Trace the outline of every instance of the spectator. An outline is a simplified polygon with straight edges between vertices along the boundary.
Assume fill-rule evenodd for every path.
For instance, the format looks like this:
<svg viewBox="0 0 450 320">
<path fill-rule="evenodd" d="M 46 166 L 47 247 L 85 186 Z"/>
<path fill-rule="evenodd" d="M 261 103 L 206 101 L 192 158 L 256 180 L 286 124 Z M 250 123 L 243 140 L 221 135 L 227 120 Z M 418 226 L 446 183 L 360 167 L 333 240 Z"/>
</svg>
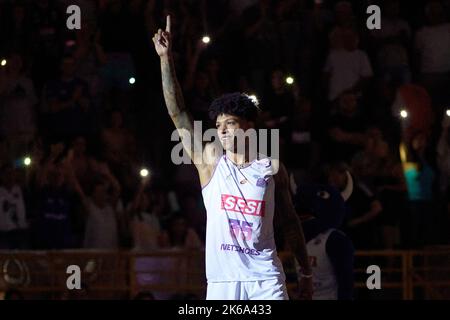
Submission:
<svg viewBox="0 0 450 320">
<path fill-rule="evenodd" d="M 124 125 L 123 112 L 116 110 L 111 112 L 109 126 L 102 130 L 101 137 L 103 148 L 103 155 L 114 173 L 118 177 L 120 181 L 124 181 L 124 177 L 128 171 L 128 166 L 133 162 L 133 151 L 135 147 L 135 140 L 132 134 Z"/>
<path fill-rule="evenodd" d="M 132 47 L 132 27 L 134 23 L 132 16 L 126 2 L 119 0 L 113 0 L 106 2 L 105 8 L 101 8 L 99 14 L 99 43 L 105 51 L 106 57 L 106 63 L 102 71 L 102 80 L 105 85 L 107 92 L 108 103 L 113 107 L 123 106 L 127 101 L 130 88 L 129 79 L 135 75 L 135 66 L 130 52 Z"/>
<path fill-rule="evenodd" d="M 272 68 L 280 62 L 280 41 L 279 36 L 276 32 L 272 2 L 268 0 L 263 0 L 258 2 L 244 11 L 241 18 L 244 24 L 243 28 L 244 32 L 244 42 L 247 61 L 247 67 L 249 70 L 249 78 L 257 93 L 263 92 L 264 88 L 264 80 L 267 76 L 266 70 Z"/>
<path fill-rule="evenodd" d="M 123 207 L 118 198 L 120 194 L 121 187 L 105 163 L 96 163 L 96 170 L 99 175 L 98 180 L 93 182 L 91 192 L 87 195 L 80 185 L 73 171 L 72 162 L 74 151 L 70 150 L 66 160 L 69 174 L 73 187 L 79 196 L 87 214 L 86 221 L 86 226 L 84 238 L 84 248 L 112 249 L 119 249 L 119 224 L 118 222 L 122 215 Z M 108 192 L 111 186 L 111 193 Z"/>
<path fill-rule="evenodd" d="M 375 41 L 374 46 L 377 50 L 377 59 L 382 81 L 399 84 L 399 85 L 408 83 L 412 80 L 408 50 L 409 43 L 411 42 L 411 29 L 407 21 L 400 17 L 400 2 L 397 0 L 392 1 L 384 1 L 385 8 L 384 8 L 381 22 L 382 28 L 373 30 L 372 33 Z"/>
<path fill-rule="evenodd" d="M 32 73 L 32 77 L 39 93 L 44 83 L 56 76 L 58 69 L 58 63 L 61 52 L 59 44 L 61 37 L 60 31 L 63 24 L 62 17 L 54 0 L 38 0 L 32 2 L 30 7 L 31 23 L 31 28 L 33 40 L 31 48 L 35 63 L 33 64 Z"/>
<path fill-rule="evenodd" d="M 428 137 L 423 133 L 419 132 L 414 135 L 411 140 L 408 154 L 406 148 L 403 148 L 405 156 L 403 160 L 405 180 L 407 187 L 410 206 L 410 223 L 407 228 L 406 241 L 408 245 L 416 248 L 424 245 L 432 243 L 436 235 L 433 231 L 433 223 L 435 218 L 435 214 L 433 202 L 433 185 L 435 178 L 435 172 L 430 163 L 428 156 Z"/>
<path fill-rule="evenodd" d="M 130 227 L 134 250 L 141 251 L 148 251 L 156 249 L 159 247 L 160 234 L 161 228 L 159 218 L 154 210 L 154 205 L 151 193 L 144 190 L 148 184 L 149 178 L 144 178 L 141 183 L 133 201 L 127 208 L 127 212 L 130 219 Z"/>
<path fill-rule="evenodd" d="M 382 244 L 384 248 L 392 249 L 400 244 L 400 235 L 399 235 L 402 219 L 410 219 L 406 216 L 407 210 L 406 186 L 400 161 L 396 159 L 383 137 L 381 130 L 375 127 L 368 129 L 365 149 L 354 157 L 352 161 L 352 167 L 360 180 L 373 190 L 382 204 L 383 210 L 375 222 L 381 227 L 382 237 Z"/>
<path fill-rule="evenodd" d="M 12 52 L 16 52 L 20 54 L 26 54 L 32 44 L 32 32 L 33 30 L 30 26 L 30 12 L 28 7 L 26 4 L 19 2 L 13 2 L 11 5 L 11 10 L 5 10 L 8 12 L 5 16 L 5 26 L 2 26 L 1 36 L 2 49 L 3 52 L 11 50 Z"/>
<path fill-rule="evenodd" d="M 344 47 L 344 38 L 346 34 L 352 31 L 356 31 L 356 19 L 351 2 L 347 1 L 340 1 L 335 5 L 334 9 L 335 25 L 331 31 L 329 35 L 329 46 L 332 50 L 337 49 Z"/>
<path fill-rule="evenodd" d="M 353 187 L 353 191 L 350 197 L 346 202 L 348 210 L 347 216 L 345 219 L 343 228 L 345 233 L 348 235 L 357 249 L 372 249 L 376 247 L 379 236 L 375 219 L 382 212 L 382 206 L 380 202 L 375 196 L 373 192 L 365 185 L 360 182 L 356 182 Z M 331 165 L 328 169 L 328 183 L 342 192 L 347 184 L 347 177 L 346 173 L 348 170 L 344 164 Z"/>
<path fill-rule="evenodd" d="M 407 111 L 406 118 L 402 118 L 401 121 L 402 136 L 405 142 L 410 145 L 412 136 L 417 132 L 422 132 L 428 136 L 431 134 L 434 120 L 434 113 L 432 109 L 432 102 L 426 89 L 419 85 L 413 84 L 406 84 L 398 88 L 395 99 L 391 107 L 392 116 L 397 118 L 401 115 L 401 111 Z"/>
<path fill-rule="evenodd" d="M 206 212 L 203 205 L 201 197 L 197 194 L 190 190 L 182 195 L 180 201 L 181 212 L 183 212 L 189 224 L 201 239 L 205 239 L 206 235 Z"/>
<path fill-rule="evenodd" d="M 94 31 L 91 25 L 88 24 L 76 32 L 76 48 L 73 55 L 77 63 L 76 76 L 86 82 L 89 86 L 89 90 L 95 101 L 98 108 L 100 99 L 100 95 L 102 92 L 102 86 L 100 72 L 101 67 L 107 62 L 107 58 L 99 42 L 99 33 Z"/>
<path fill-rule="evenodd" d="M 328 90 L 328 97 L 329 101 L 335 100 L 343 91 L 351 89 L 360 95 L 364 90 L 367 85 L 368 80 L 372 77 L 373 73 L 370 61 L 366 53 L 358 48 L 359 38 L 355 31 L 346 28 L 342 33 L 341 37 L 342 45 L 331 49 L 327 57 L 323 71 Z"/>
<path fill-rule="evenodd" d="M 271 79 L 271 86 L 264 98 L 264 102 L 265 114 L 261 116 L 265 119 L 265 125 L 269 128 L 280 128 L 280 137 L 284 139 L 284 142 L 289 141 L 291 132 L 291 125 L 295 100 L 293 93 L 286 87 L 285 78 L 286 76 L 281 69 L 276 69 L 272 72 Z"/>
<path fill-rule="evenodd" d="M 49 156 L 38 170 L 36 182 L 35 195 L 34 220 L 32 224 L 33 234 L 33 246 L 37 249 L 64 249 L 74 247 L 76 238 L 73 233 L 72 220 L 76 202 L 67 180 L 66 168 L 62 162 L 62 154 L 65 146 L 61 143 L 51 145 L 51 152 Z"/>
<path fill-rule="evenodd" d="M 429 25 L 423 27 L 416 33 L 415 42 L 415 46 L 419 68 L 421 82 L 431 95 L 433 102 L 436 111 L 442 111 L 442 107 L 450 102 L 448 94 L 448 84 L 450 80 L 450 59 L 447 58 L 450 56 L 450 24 L 447 20 L 444 9 L 440 1 L 430 1 L 425 8 L 425 14 Z"/>
<path fill-rule="evenodd" d="M 23 60 L 19 55 L 13 53 L 8 61 L 4 75 L 5 77 L 0 86 L 0 135 L 6 137 L 10 145 L 10 151 L 14 158 L 24 155 L 28 148 L 35 134 L 37 129 L 35 113 L 35 106 L 38 102 L 32 81 L 25 75 L 24 71 Z"/>
<path fill-rule="evenodd" d="M 166 232 L 163 233 L 162 240 L 163 247 L 168 247 L 174 249 L 195 249 L 202 248 L 203 244 L 194 229 L 190 228 L 185 217 L 179 215 L 171 218 L 169 226 Z"/>
<path fill-rule="evenodd" d="M 296 103 L 293 111 L 292 124 L 292 133 L 290 139 L 290 146 L 288 150 L 288 156 L 285 161 L 285 162 L 289 167 L 299 169 L 303 171 L 303 179 L 300 181 L 304 181 L 309 170 L 314 167 L 318 159 L 319 147 L 317 142 L 316 131 L 315 133 L 317 123 L 315 123 L 312 101 L 306 98 L 300 98 L 300 100 Z"/>
<path fill-rule="evenodd" d="M 16 170 L 9 164 L 5 164 L 0 170 L 0 249 L 28 249 L 28 222 L 24 198 L 21 187 L 17 182 Z"/>
<path fill-rule="evenodd" d="M 79 134 L 91 134 L 91 112 L 90 98 L 87 84 L 82 80 L 75 76 L 76 70 L 76 63 L 73 57 L 67 56 L 61 60 L 61 73 L 60 78 L 49 83 L 44 90 L 43 112 L 46 118 L 46 122 L 48 130 L 47 134 L 54 137 L 59 137 L 65 139 L 70 139 Z"/>
<path fill-rule="evenodd" d="M 441 195 L 446 195 L 450 190 L 450 117 L 445 117 L 442 122 L 442 129 L 440 137 L 438 142 L 437 149 L 437 164 L 439 169 L 440 177 L 439 186 Z"/>
<path fill-rule="evenodd" d="M 328 135 L 329 133 L 330 145 L 328 151 L 328 159 L 336 160 L 349 161 L 354 156 L 356 152 L 362 148 L 365 139 L 363 134 L 366 122 L 359 108 L 357 98 L 355 93 L 351 91 L 345 91 L 339 96 L 338 103 L 338 111 L 336 115 L 332 116 L 328 128 L 329 128 Z"/>
</svg>

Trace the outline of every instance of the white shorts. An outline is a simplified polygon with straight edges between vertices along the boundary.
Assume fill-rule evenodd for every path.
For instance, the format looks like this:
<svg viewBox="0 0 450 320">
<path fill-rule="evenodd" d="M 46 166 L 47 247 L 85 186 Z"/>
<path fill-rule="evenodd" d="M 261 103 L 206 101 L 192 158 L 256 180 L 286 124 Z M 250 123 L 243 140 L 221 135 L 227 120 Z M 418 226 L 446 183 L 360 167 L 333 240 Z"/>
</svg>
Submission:
<svg viewBox="0 0 450 320">
<path fill-rule="evenodd" d="M 218 282 L 209 282 L 207 288 L 207 300 L 289 300 L 285 283 L 284 281 L 277 279 L 268 279 L 270 280 L 250 281 L 240 281 Z"/>
</svg>

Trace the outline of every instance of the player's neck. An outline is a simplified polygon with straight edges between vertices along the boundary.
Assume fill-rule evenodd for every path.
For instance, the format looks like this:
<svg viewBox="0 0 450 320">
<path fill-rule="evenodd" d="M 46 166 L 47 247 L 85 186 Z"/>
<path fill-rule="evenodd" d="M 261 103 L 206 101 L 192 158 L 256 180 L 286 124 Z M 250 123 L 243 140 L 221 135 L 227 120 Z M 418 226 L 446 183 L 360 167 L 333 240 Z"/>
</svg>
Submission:
<svg viewBox="0 0 450 320">
<path fill-rule="evenodd" d="M 253 161 L 255 157 L 255 156 L 248 152 L 243 153 L 239 153 L 230 151 L 227 151 L 226 154 L 227 158 L 235 164 L 237 165 L 241 165 L 249 163 Z"/>
</svg>

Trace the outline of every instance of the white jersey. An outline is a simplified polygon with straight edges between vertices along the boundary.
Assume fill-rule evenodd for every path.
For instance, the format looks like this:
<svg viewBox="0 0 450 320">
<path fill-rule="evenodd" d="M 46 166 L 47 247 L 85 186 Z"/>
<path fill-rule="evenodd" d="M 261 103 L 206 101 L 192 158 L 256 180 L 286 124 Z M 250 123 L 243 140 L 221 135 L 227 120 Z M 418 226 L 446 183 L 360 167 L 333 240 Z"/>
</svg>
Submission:
<svg viewBox="0 0 450 320">
<path fill-rule="evenodd" d="M 336 229 L 330 229 L 318 235 L 307 243 L 307 250 L 313 274 L 313 300 L 337 300 L 338 296 L 338 287 L 333 266 L 326 252 L 326 244 L 330 234 Z"/>
<path fill-rule="evenodd" d="M 239 281 L 255 281 L 279 278 L 284 282 L 285 278 L 281 262 L 278 258 L 275 243 L 273 225 L 275 190 L 275 183 L 273 179 L 273 169 L 271 160 L 267 158 L 256 160 L 244 168 L 239 168 L 224 155 L 218 161 L 214 172 L 209 183 L 203 188 L 202 193 L 207 213 L 206 252 L 206 274 L 208 282 Z"/>
</svg>

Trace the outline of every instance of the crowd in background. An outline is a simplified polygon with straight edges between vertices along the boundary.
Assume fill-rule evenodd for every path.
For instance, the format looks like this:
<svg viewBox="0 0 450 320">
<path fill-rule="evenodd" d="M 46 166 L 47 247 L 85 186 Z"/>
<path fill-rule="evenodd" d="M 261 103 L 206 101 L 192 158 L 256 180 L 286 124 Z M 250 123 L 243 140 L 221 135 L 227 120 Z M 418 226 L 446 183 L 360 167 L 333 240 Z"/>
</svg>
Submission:
<svg viewBox="0 0 450 320">
<path fill-rule="evenodd" d="M 206 129 L 211 124 L 206 113 L 212 100 L 224 93 L 238 91 L 256 95 L 262 110 L 259 126 L 280 129 L 281 157 L 298 183 L 326 183 L 342 189 L 345 185 L 345 171 L 350 171 L 355 181 L 354 193 L 347 203 L 349 213 L 343 227 L 358 249 L 387 248 L 416 248 L 428 245 L 448 244 L 450 223 L 450 135 L 450 1 L 405 1 L 213 0 L 160 1 L 150 0 L 59 0 L 14 1 L 2 0 L 0 7 L 0 249 L 48 249 L 85 248 L 151 250 L 161 248 L 203 248 L 206 218 L 197 173 L 192 165 L 175 165 L 170 161 L 173 125 L 167 113 L 162 95 L 159 60 L 150 37 L 163 25 L 167 14 L 172 16 L 175 65 L 187 106 Z M 68 30 L 66 9 L 69 4 L 79 4 L 82 14 L 81 30 Z M 380 30 L 368 30 L 366 7 L 371 4 L 379 4 L 382 15 Z M 151 174 L 145 179 L 138 174 L 142 167 L 148 168 Z M 200 40 L 206 35 L 212 40 L 206 44 Z M 285 83 L 288 75 L 294 80 L 292 84 Z"/>
</svg>

